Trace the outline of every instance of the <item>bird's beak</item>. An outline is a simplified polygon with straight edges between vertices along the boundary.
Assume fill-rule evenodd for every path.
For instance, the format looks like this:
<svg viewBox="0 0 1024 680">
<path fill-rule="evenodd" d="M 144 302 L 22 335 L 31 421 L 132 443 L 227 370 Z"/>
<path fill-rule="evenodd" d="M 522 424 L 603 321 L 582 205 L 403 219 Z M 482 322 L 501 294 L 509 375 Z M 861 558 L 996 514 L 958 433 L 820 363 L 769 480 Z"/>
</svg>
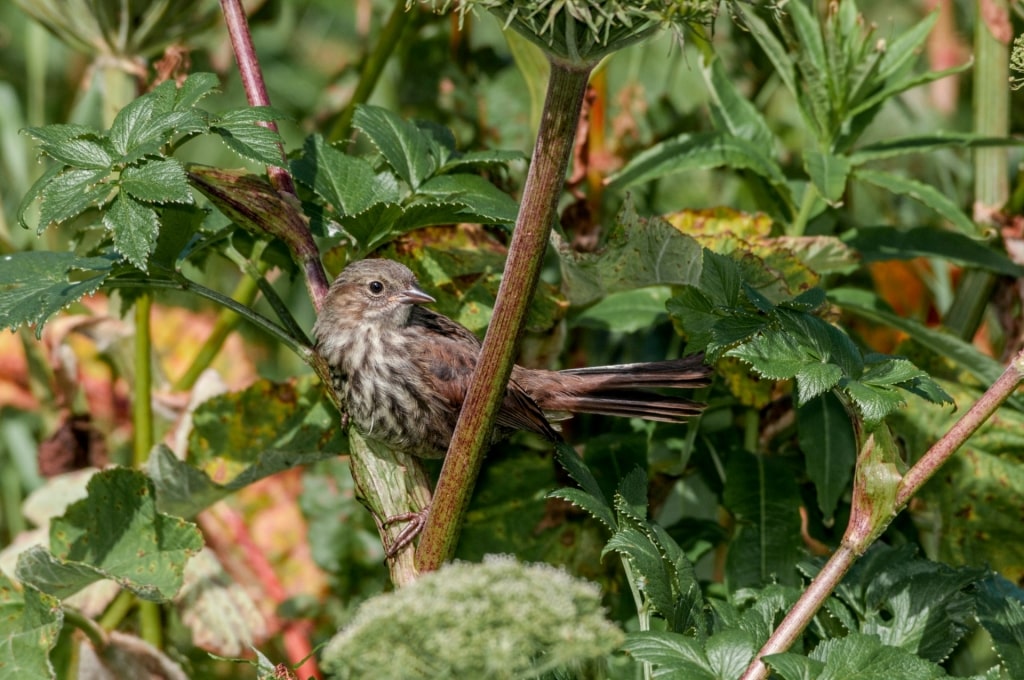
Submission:
<svg viewBox="0 0 1024 680">
<path fill-rule="evenodd" d="M 407 304 L 420 304 L 431 303 L 437 300 L 415 285 L 397 294 L 397 301 Z"/>
</svg>

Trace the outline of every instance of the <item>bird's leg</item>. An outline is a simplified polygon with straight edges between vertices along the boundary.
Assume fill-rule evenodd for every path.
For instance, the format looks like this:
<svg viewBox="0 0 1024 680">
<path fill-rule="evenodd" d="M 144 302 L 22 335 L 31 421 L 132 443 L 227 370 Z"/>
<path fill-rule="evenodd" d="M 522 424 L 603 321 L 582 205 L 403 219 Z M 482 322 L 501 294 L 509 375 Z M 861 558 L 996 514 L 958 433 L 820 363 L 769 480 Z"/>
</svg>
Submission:
<svg viewBox="0 0 1024 680">
<path fill-rule="evenodd" d="M 425 526 L 429 509 L 429 507 L 419 511 L 402 513 L 388 517 L 382 523 L 382 527 L 386 528 L 393 524 L 401 522 L 408 522 L 408 525 L 401 529 L 390 546 L 385 546 L 385 559 L 391 559 L 412 542 L 418 536 Z"/>
</svg>

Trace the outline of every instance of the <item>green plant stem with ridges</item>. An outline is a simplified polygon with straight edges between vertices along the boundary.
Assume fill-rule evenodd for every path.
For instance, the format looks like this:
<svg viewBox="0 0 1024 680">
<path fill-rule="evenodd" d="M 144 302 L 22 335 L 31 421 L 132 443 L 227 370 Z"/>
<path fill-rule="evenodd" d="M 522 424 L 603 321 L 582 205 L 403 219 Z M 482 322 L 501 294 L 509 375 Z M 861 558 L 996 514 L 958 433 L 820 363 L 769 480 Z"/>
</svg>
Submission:
<svg viewBox="0 0 1024 680">
<path fill-rule="evenodd" d="M 996 0 L 982 0 L 977 3 L 974 41 L 973 98 L 974 132 L 991 137 L 1007 137 L 1009 130 L 1009 45 L 998 38 L 986 17 L 994 16 L 985 9 L 991 3 L 1006 5 Z M 973 218 L 981 228 L 992 228 L 996 211 L 1002 210 L 1009 198 L 1008 151 L 1005 146 L 992 146 L 975 149 L 973 153 L 975 177 Z M 971 269 L 965 272 L 952 303 L 943 320 L 944 326 L 964 340 L 972 339 L 980 326 L 996 280 L 995 275 L 987 271 Z"/>
<path fill-rule="evenodd" d="M 996 411 L 1024 382 L 1024 352 L 1020 352 L 999 378 L 946 434 L 927 451 L 903 476 L 899 483 L 892 513 L 875 513 L 887 525 L 923 486 L 949 459 Z M 866 551 L 869 545 L 851 543 L 845 535 L 844 540 L 758 653 L 740 680 L 765 680 L 768 676 L 768 669 L 760 660 L 763 656 L 784 652 L 795 642 L 823 604 L 837 587 L 856 559 Z M 864 535 L 879 536 L 886 526 L 866 527 Z M 851 516 L 850 525 L 858 519 Z"/>
<path fill-rule="evenodd" d="M 390 57 L 400 43 L 403 35 L 412 21 L 414 9 L 407 11 L 407 0 L 395 0 L 391 13 L 376 39 L 373 49 L 367 55 L 363 63 L 358 82 L 347 105 L 335 118 L 329 126 L 330 132 L 327 139 L 333 144 L 342 141 L 349 133 L 356 106 L 369 100 Z"/>
<path fill-rule="evenodd" d="M 462 524 L 483 459 L 491 439 L 492 425 L 503 397 L 516 355 L 518 340 L 537 281 L 552 227 L 557 217 L 557 204 L 562 192 L 587 84 L 593 65 L 570 64 L 553 59 L 542 119 L 504 272 L 488 332 L 442 470 L 416 557 L 416 564 L 420 571 L 435 570 L 453 556 Z"/>
</svg>

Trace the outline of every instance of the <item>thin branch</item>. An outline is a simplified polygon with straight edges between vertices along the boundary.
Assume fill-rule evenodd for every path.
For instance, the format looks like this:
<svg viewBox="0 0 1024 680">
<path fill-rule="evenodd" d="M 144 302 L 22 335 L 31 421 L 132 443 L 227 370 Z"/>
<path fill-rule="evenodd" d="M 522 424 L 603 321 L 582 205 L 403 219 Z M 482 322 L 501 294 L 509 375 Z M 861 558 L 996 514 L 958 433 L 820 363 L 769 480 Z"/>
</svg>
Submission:
<svg viewBox="0 0 1024 680">
<path fill-rule="evenodd" d="M 900 481 L 891 513 L 883 514 L 886 526 L 920 489 L 949 459 L 995 412 L 1016 390 L 1024 379 L 1024 350 L 1014 359 L 999 378 L 946 434 L 925 453 Z M 849 544 L 849 528 L 843 542 L 773 633 L 742 676 L 740 680 L 763 680 L 768 677 L 768 669 L 760 659 L 765 656 L 786 651 L 806 628 L 818 610 L 836 588 L 855 560 L 868 547 Z M 871 527 L 876 537 L 884 527 Z M 851 515 L 851 524 L 856 520 Z"/>
</svg>

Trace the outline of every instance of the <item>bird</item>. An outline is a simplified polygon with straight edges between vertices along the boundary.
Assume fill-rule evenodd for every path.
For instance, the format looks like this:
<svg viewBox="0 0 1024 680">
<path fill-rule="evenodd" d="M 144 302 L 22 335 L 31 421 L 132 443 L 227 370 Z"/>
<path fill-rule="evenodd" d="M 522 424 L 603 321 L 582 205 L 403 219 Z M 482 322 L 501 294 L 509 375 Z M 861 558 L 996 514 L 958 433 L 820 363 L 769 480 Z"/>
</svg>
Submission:
<svg viewBox="0 0 1024 680">
<path fill-rule="evenodd" d="M 463 325 L 425 306 L 437 301 L 421 288 L 414 274 L 407 266 L 389 259 L 374 258 L 355 261 L 345 267 L 329 287 L 313 328 L 316 349 L 328 363 L 332 384 L 348 420 L 362 435 L 408 454 L 424 458 L 445 457 L 481 348 L 480 340 Z M 705 405 L 689 399 L 652 392 L 650 388 L 691 389 L 708 386 L 711 371 L 700 354 L 662 361 L 555 370 L 535 369 L 514 365 L 496 420 L 494 440 L 516 430 L 531 431 L 555 442 L 561 439 L 557 423 L 579 413 L 639 418 L 667 422 L 682 422 L 701 413 Z"/>
</svg>

